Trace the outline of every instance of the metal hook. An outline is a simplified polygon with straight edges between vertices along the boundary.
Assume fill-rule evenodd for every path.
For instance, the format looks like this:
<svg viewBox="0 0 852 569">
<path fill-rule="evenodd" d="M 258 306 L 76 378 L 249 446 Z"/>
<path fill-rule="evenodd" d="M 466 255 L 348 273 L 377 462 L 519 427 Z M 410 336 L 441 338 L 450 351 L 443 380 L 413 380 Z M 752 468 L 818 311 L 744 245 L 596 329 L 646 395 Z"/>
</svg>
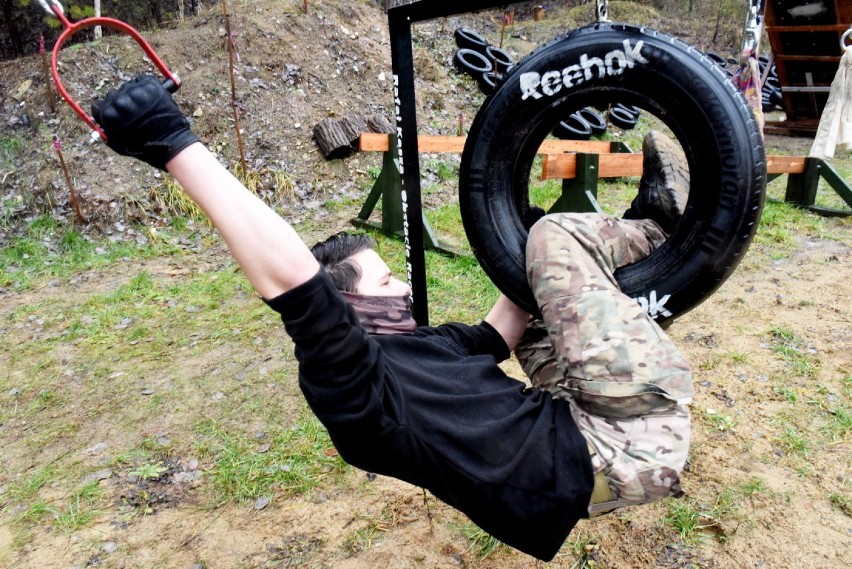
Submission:
<svg viewBox="0 0 852 569">
<path fill-rule="evenodd" d="M 852 26 L 845 32 L 844 32 L 840 39 L 840 44 L 841 50 L 845 50 L 849 47 L 852 47 Z M 851 40 L 849 44 L 846 44 L 847 40 Z"/>
<path fill-rule="evenodd" d="M 64 10 L 59 0 L 39 0 L 39 3 L 42 7 L 49 15 L 53 16 L 57 14 L 64 14 Z"/>
<path fill-rule="evenodd" d="M 596 5 L 596 17 L 598 22 L 605 22 L 609 21 L 608 12 L 608 0 L 597 0 Z"/>
</svg>

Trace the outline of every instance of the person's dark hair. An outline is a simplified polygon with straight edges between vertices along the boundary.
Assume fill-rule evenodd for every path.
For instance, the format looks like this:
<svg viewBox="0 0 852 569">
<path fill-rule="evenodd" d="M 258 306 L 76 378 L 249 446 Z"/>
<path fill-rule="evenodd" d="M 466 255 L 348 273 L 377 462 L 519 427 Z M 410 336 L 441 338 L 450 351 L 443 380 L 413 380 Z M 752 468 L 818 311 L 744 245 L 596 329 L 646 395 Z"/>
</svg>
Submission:
<svg viewBox="0 0 852 569">
<path fill-rule="evenodd" d="M 371 236 L 363 234 L 354 234 L 346 232 L 340 232 L 321 242 L 317 243 L 311 247 L 311 251 L 314 256 L 330 276 L 333 284 L 338 290 L 346 292 L 356 292 L 357 284 L 361 277 L 360 267 L 350 259 L 351 256 L 364 250 L 375 248 L 375 241 Z"/>
</svg>

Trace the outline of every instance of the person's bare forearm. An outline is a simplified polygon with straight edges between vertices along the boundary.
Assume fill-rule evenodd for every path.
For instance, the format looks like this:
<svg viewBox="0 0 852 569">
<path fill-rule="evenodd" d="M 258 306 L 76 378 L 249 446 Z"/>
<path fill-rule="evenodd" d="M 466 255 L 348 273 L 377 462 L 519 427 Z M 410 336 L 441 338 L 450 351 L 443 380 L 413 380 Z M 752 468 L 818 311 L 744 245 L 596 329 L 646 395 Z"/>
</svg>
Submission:
<svg viewBox="0 0 852 569">
<path fill-rule="evenodd" d="M 234 257 L 257 292 L 266 299 L 272 298 L 305 282 L 317 273 L 319 265 L 308 248 L 290 225 L 228 172 L 202 144 L 196 143 L 184 149 L 167 163 L 166 167 L 186 192 L 202 209 L 222 236 Z"/>
<path fill-rule="evenodd" d="M 530 315 L 525 311 L 516 305 L 504 295 L 501 295 L 484 320 L 492 325 L 501 335 L 511 351 L 515 349 L 527 326 Z"/>
</svg>

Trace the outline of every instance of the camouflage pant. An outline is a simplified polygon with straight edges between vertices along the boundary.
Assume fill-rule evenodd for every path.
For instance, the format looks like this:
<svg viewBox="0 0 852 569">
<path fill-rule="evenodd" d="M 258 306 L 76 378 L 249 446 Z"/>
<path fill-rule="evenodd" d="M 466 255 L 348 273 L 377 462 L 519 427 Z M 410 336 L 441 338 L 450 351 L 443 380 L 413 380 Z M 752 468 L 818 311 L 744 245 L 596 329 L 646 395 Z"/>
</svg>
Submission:
<svg viewBox="0 0 852 569">
<path fill-rule="evenodd" d="M 686 406 L 692 395 L 691 376 L 687 362 L 664 332 L 636 301 L 620 293 L 613 271 L 646 257 L 667 238 L 657 224 L 648 220 L 623 220 L 596 214 L 563 213 L 546 216 L 531 229 L 527 249 L 527 272 L 544 321 L 531 322 L 515 353 L 533 385 L 569 401 L 574 419 L 591 448 L 594 473 L 604 470 L 614 501 L 590 506 L 590 513 L 657 500 L 670 495 L 681 495 L 679 475 L 687 458 L 690 435 L 690 415 Z"/>
</svg>

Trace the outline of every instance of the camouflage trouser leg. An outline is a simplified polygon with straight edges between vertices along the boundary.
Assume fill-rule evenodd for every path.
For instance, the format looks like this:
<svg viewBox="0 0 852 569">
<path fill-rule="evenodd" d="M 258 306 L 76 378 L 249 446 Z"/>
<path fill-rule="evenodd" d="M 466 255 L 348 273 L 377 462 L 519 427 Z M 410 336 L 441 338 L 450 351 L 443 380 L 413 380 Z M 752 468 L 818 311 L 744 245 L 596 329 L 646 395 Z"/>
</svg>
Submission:
<svg viewBox="0 0 852 569">
<path fill-rule="evenodd" d="M 686 406 L 693 392 L 688 364 L 667 336 L 637 302 L 621 293 L 614 277 L 614 269 L 643 259 L 667 238 L 656 223 L 646 220 L 623 220 L 601 215 L 568 213 L 546 216 L 531 229 L 527 249 L 527 271 L 544 321 L 531 324 L 515 353 L 533 385 L 569 401 L 577 425 L 593 449 L 593 470 L 604 471 L 615 501 L 609 508 L 642 503 L 681 493 L 679 475 L 685 463 L 689 444 L 689 413 Z"/>
</svg>

